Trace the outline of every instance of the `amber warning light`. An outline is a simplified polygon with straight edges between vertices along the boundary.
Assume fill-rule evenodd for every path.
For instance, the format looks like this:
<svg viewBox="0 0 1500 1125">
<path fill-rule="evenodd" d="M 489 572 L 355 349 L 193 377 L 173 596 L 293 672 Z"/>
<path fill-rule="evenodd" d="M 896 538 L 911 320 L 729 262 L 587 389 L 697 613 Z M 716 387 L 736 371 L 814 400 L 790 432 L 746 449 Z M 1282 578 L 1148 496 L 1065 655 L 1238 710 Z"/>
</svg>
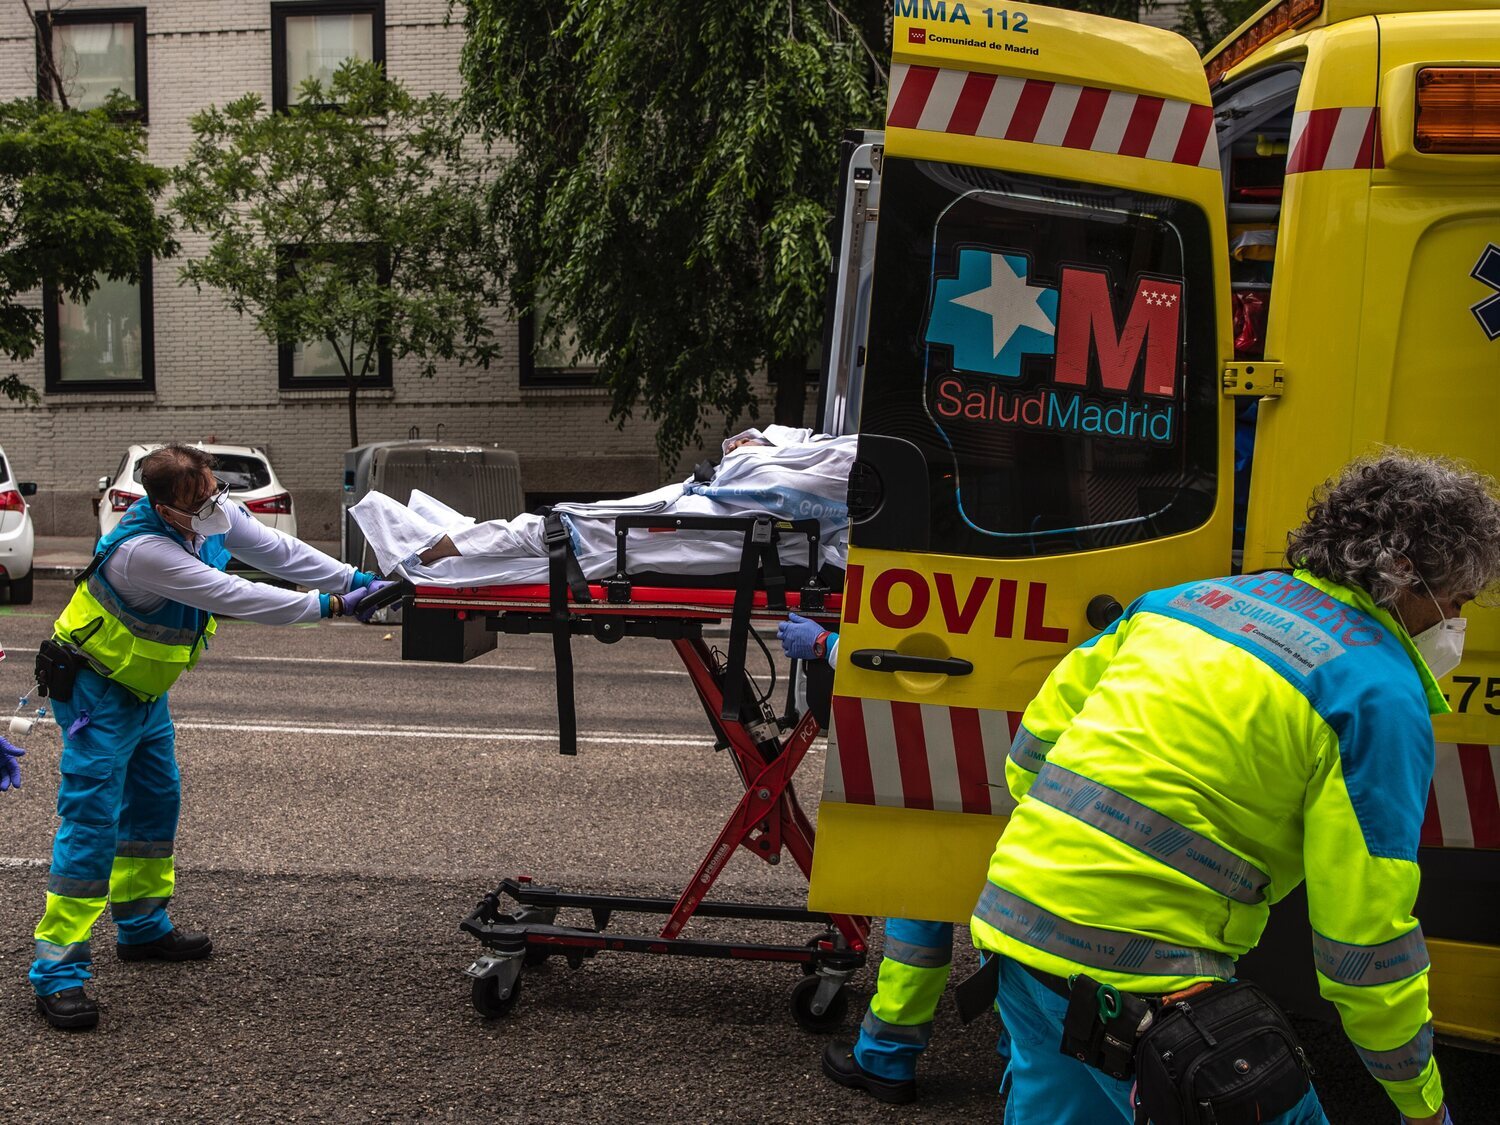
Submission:
<svg viewBox="0 0 1500 1125">
<path fill-rule="evenodd" d="M 1500 68 L 1455 68 L 1423 68 L 1417 75 L 1416 94 L 1415 147 L 1423 154 L 1500 154 Z"/>
<path fill-rule="evenodd" d="M 1220 50 L 1204 62 L 1210 86 L 1216 85 L 1232 69 L 1266 44 L 1283 34 L 1301 27 L 1316 18 L 1322 11 L 1323 0 L 1283 0 L 1245 28 L 1235 38 L 1225 43 Z"/>
</svg>

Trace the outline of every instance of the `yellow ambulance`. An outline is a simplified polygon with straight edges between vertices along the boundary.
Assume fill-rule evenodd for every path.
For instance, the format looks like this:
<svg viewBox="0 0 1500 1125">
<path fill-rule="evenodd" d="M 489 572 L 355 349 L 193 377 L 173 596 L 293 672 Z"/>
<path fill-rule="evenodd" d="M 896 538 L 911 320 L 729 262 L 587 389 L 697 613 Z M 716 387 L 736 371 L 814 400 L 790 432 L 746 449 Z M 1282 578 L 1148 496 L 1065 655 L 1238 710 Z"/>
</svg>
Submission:
<svg viewBox="0 0 1500 1125">
<path fill-rule="evenodd" d="M 967 921 L 1009 806 L 1002 767 L 1021 712 L 1056 661 L 1145 591 L 1199 577 L 1283 565 L 1283 546 L 1315 486 L 1352 458 L 1385 443 L 1457 456 L 1500 474 L 1500 6 L 1456 0 L 1278 0 L 1202 60 L 1186 40 L 1164 30 L 1031 5 L 991 7 L 960 0 L 897 0 L 886 129 L 849 139 L 826 366 L 824 426 L 861 435 L 830 744 L 810 900 L 814 909 Z M 1423 836 L 1421 917 L 1433 960 L 1432 1003 L 1442 1032 L 1500 1042 L 1500 609 L 1474 607 L 1463 666 L 1443 683 L 1455 713 L 1437 720 L 1437 767 Z M 1286 944 L 1286 972 L 1313 975 L 1306 942 Z M 1297 912 L 1273 911 L 1273 929 Z"/>
</svg>

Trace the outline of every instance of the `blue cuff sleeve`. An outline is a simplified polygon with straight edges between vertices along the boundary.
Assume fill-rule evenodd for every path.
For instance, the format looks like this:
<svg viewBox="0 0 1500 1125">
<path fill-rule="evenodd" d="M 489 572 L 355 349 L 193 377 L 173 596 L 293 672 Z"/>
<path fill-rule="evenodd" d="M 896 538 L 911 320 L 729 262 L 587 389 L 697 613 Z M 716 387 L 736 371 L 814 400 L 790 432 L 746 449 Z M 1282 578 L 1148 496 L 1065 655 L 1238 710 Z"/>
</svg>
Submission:
<svg viewBox="0 0 1500 1125">
<path fill-rule="evenodd" d="M 351 580 L 350 590 L 366 588 L 373 584 L 377 579 L 376 575 L 356 569 Z"/>
<path fill-rule="evenodd" d="M 827 641 L 825 657 L 827 664 L 831 667 L 837 667 L 837 653 L 839 642 L 839 634 L 835 632 L 831 632 Z"/>
<path fill-rule="evenodd" d="M 327 593 L 319 593 L 320 610 L 320 614 L 322 618 L 326 619 L 331 617 L 331 596 Z"/>
</svg>

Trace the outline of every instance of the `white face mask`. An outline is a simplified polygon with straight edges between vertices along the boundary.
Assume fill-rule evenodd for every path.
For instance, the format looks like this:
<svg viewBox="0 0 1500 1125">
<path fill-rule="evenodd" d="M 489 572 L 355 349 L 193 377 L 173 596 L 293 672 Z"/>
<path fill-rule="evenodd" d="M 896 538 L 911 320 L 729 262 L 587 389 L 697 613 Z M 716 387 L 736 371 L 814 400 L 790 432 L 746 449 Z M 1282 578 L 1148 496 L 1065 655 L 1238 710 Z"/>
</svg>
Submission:
<svg viewBox="0 0 1500 1125">
<path fill-rule="evenodd" d="M 1412 637 L 1413 643 L 1434 677 L 1440 679 L 1455 669 L 1461 662 L 1467 623 L 1463 617 L 1441 617 L 1436 624 Z M 1441 607 L 1428 589 L 1428 594 L 1441 615 Z"/>
<path fill-rule="evenodd" d="M 205 537 L 227 533 L 231 528 L 231 517 L 225 506 L 226 497 L 217 497 L 208 515 L 204 516 L 194 515 L 191 519 L 192 530 L 198 535 Z"/>
<path fill-rule="evenodd" d="M 1444 619 L 1412 638 L 1414 645 L 1423 658 L 1435 678 L 1442 678 L 1455 669 L 1461 662 L 1467 622 L 1462 616 Z"/>
</svg>

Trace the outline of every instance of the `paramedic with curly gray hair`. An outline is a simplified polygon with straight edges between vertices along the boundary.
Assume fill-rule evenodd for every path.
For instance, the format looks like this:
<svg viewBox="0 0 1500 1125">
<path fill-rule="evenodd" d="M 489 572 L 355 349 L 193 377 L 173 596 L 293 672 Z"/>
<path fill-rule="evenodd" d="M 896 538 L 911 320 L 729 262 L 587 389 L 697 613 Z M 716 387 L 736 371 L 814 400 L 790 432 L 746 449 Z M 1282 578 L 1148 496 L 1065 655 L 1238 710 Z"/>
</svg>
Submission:
<svg viewBox="0 0 1500 1125">
<path fill-rule="evenodd" d="M 1494 481 L 1443 459 L 1390 452 L 1351 465 L 1322 489 L 1287 545 L 1291 569 L 1202 581 L 1145 594 L 1112 626 L 1065 657 L 1025 712 L 1007 761 L 1007 784 L 1019 804 L 997 846 L 972 922 L 974 940 L 997 967 L 999 1002 L 1012 1046 L 1005 1122 L 1130 1122 L 1136 1095 L 1147 1112 L 1172 1101 L 1195 1110 L 1170 1119 L 1319 1123 L 1327 1120 L 1297 1063 L 1259 1070 L 1235 1056 L 1239 1073 L 1271 1076 L 1247 1105 L 1247 1091 L 1259 1078 L 1221 1083 L 1211 1114 L 1197 1109 L 1202 1091 L 1175 1087 L 1200 1080 L 1149 1066 L 1152 1034 L 1165 1035 L 1170 1014 L 1141 1032 L 1142 1003 L 1192 989 L 1192 1018 L 1209 1023 L 1246 991 L 1218 983 L 1235 977 L 1234 960 L 1258 943 L 1270 908 L 1305 879 L 1319 984 L 1367 1067 L 1408 1122 L 1446 1120 L 1428 1002 L 1428 954 L 1413 910 L 1418 886 L 1417 847 L 1435 760 L 1431 716 L 1450 710 L 1437 683 L 1461 659 L 1464 605 L 1500 579 L 1500 507 Z M 1071 995 L 1070 1035 L 1111 1034 L 1133 1046 L 1137 1087 L 1105 1053 L 1058 1052 Z M 1262 1004 L 1257 1010 L 1268 1029 L 1281 1018 Z"/>
</svg>

